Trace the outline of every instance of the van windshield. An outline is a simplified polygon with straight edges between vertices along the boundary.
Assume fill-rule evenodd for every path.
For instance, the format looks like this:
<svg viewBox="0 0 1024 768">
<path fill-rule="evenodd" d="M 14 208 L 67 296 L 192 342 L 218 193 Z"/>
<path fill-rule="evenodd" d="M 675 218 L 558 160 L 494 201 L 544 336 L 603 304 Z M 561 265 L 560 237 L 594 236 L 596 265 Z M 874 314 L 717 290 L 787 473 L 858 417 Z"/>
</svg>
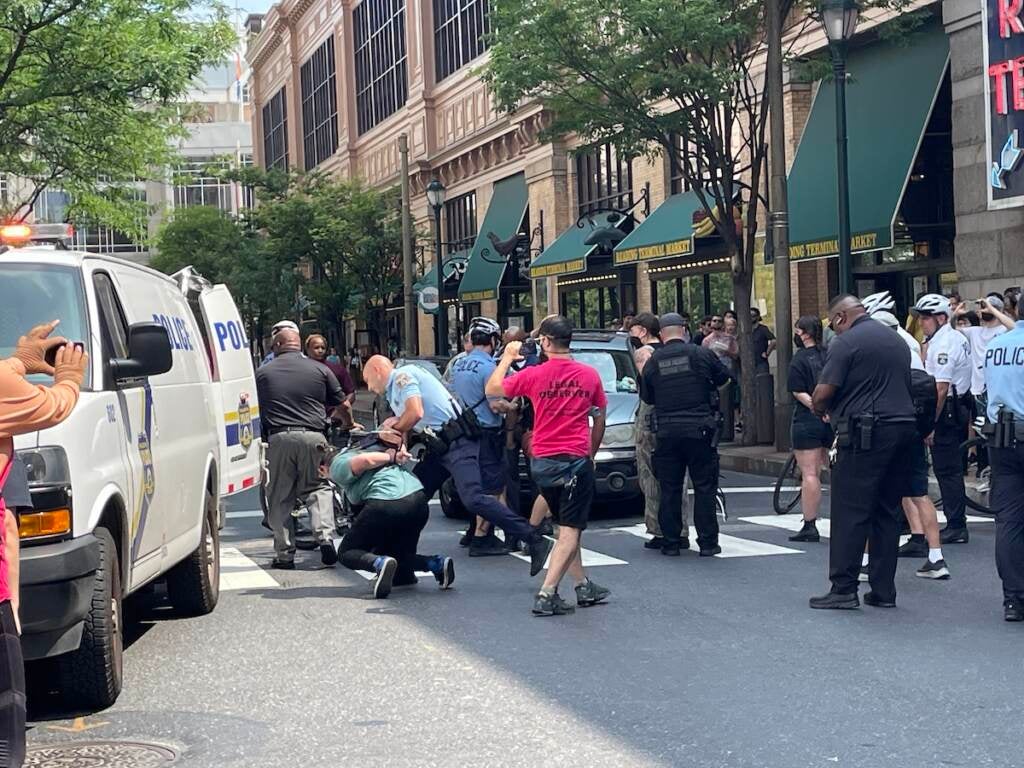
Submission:
<svg viewBox="0 0 1024 768">
<path fill-rule="evenodd" d="M 13 355 L 19 337 L 36 325 L 57 319 L 61 322 L 54 333 L 70 340 L 85 342 L 87 351 L 91 348 L 81 272 L 77 269 L 55 265 L 2 263 L 0 267 L 0 360 Z M 43 375 L 34 375 L 28 378 L 35 383 L 50 384 L 53 378 Z M 86 382 L 90 378 L 87 371 Z"/>
</svg>

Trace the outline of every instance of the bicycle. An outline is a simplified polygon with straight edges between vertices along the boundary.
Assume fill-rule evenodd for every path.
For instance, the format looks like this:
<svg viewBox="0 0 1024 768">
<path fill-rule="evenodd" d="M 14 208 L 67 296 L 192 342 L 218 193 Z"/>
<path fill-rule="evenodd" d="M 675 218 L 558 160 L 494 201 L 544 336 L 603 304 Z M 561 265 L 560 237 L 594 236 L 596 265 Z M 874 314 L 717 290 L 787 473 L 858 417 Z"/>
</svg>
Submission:
<svg viewBox="0 0 1024 768">
<path fill-rule="evenodd" d="M 981 431 L 986 422 L 984 418 L 980 417 L 973 422 L 977 432 L 976 436 L 964 441 L 960 446 L 960 453 L 963 464 L 969 471 L 971 464 L 978 465 L 978 452 L 987 451 L 987 439 Z M 971 509 L 982 514 L 995 515 L 994 511 L 989 507 L 990 497 L 990 468 L 986 467 L 977 471 L 976 476 L 979 482 L 977 488 L 980 500 L 976 500 L 967 494 L 966 505 Z"/>
<path fill-rule="evenodd" d="M 801 477 L 795 455 L 791 454 L 779 475 L 776 481 L 773 492 L 773 506 L 776 514 L 782 515 L 790 513 L 799 504 L 801 497 Z"/>
</svg>

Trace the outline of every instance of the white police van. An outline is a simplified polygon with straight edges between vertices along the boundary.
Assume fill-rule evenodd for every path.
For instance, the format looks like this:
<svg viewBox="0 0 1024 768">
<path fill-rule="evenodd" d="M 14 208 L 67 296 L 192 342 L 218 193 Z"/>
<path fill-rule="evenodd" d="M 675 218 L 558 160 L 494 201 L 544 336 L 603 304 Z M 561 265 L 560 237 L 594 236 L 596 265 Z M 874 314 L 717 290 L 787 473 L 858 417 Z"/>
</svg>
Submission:
<svg viewBox="0 0 1024 768">
<path fill-rule="evenodd" d="M 244 327 L 228 289 L 210 285 L 187 270 L 172 278 L 145 267 L 112 257 L 68 251 L 58 247 L 30 244 L 0 252 L 0 357 L 9 357 L 20 334 L 37 324 L 59 318 L 58 335 L 83 343 L 91 359 L 78 404 L 68 420 L 53 428 L 15 438 L 16 452 L 27 464 L 34 511 L 21 517 L 21 614 L 25 659 L 57 658 L 61 692 L 68 703 L 87 708 L 107 707 L 116 699 L 122 687 L 122 599 L 157 579 L 164 578 L 175 609 L 193 616 L 213 611 L 219 597 L 220 498 L 258 484 L 263 462 L 254 374 Z"/>
</svg>

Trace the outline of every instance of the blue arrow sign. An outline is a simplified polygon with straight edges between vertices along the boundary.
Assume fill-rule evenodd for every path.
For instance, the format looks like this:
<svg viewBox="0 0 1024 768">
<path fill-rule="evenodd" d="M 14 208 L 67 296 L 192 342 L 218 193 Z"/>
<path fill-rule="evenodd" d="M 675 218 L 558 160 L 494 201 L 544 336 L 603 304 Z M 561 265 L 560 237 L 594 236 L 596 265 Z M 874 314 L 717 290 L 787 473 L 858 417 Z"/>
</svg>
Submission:
<svg viewBox="0 0 1024 768">
<path fill-rule="evenodd" d="M 1018 130 L 1014 129 L 1010 134 L 1000 153 L 999 162 L 993 162 L 991 170 L 990 182 L 993 187 L 1006 190 L 1005 176 L 1016 169 L 1024 153 L 1019 144 Z"/>
</svg>

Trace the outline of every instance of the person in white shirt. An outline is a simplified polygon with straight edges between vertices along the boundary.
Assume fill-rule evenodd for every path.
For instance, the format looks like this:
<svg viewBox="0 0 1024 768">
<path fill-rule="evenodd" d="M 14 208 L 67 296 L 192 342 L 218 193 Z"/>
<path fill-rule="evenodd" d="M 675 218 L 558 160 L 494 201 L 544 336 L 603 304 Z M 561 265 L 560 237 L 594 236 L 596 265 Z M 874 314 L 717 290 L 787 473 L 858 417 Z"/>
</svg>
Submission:
<svg viewBox="0 0 1024 768">
<path fill-rule="evenodd" d="M 966 337 L 951 325 L 952 310 L 948 298 L 935 294 L 927 294 L 920 299 L 911 311 L 919 317 L 928 343 L 925 363 L 927 372 L 935 377 L 938 394 L 936 429 L 926 440 L 931 447 L 933 466 L 940 487 L 947 523 L 941 534 L 942 543 L 967 543 L 969 536 L 966 524 L 966 494 L 959 445 L 965 438 L 971 403 L 971 381 L 972 377 L 971 346 Z"/>
<path fill-rule="evenodd" d="M 898 549 L 899 557 L 927 557 L 925 564 L 915 572 L 919 577 L 945 580 L 951 577 L 941 550 L 941 538 L 935 506 L 928 494 L 928 468 L 926 447 L 923 438 L 914 448 L 908 461 L 909 495 L 902 499 L 902 506 L 909 522 L 911 533 L 911 539 Z M 919 342 L 902 328 L 897 318 L 888 311 L 877 311 L 871 314 L 872 318 L 895 330 L 909 347 L 913 382 L 913 371 L 926 371 Z"/>
<path fill-rule="evenodd" d="M 996 336 L 1008 331 L 992 312 L 982 305 L 979 313 L 981 324 L 959 329 L 962 334 L 966 336 L 970 344 L 972 368 L 970 392 L 979 403 L 979 413 L 984 413 L 984 394 L 986 389 L 984 373 L 985 352 L 988 345 Z M 985 300 L 989 306 L 1001 312 L 1005 310 L 1005 303 L 998 293 L 989 293 Z M 967 304 L 961 304 L 957 311 L 957 315 L 966 314 Z"/>
</svg>

